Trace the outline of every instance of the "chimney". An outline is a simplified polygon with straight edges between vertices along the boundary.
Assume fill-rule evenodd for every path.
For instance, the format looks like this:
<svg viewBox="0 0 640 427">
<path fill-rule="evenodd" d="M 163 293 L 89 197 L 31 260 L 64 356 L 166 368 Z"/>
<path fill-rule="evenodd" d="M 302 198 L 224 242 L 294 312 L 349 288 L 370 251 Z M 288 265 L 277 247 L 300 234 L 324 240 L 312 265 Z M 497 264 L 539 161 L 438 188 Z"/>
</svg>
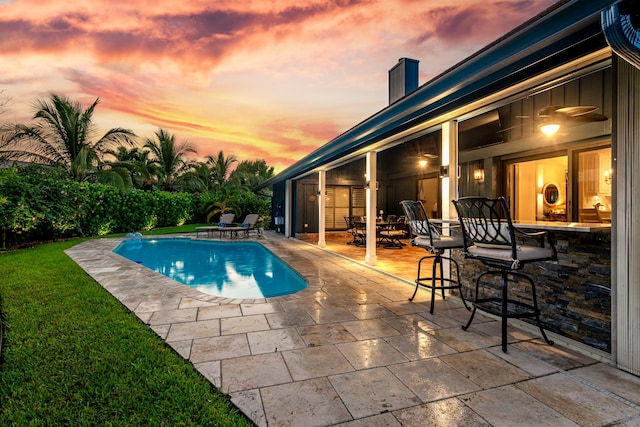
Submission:
<svg viewBox="0 0 640 427">
<path fill-rule="evenodd" d="M 397 64 L 389 70 L 389 104 L 391 104 L 405 96 L 414 90 L 418 88 L 418 68 L 419 61 L 414 59 L 406 58 L 400 58 Z"/>
</svg>

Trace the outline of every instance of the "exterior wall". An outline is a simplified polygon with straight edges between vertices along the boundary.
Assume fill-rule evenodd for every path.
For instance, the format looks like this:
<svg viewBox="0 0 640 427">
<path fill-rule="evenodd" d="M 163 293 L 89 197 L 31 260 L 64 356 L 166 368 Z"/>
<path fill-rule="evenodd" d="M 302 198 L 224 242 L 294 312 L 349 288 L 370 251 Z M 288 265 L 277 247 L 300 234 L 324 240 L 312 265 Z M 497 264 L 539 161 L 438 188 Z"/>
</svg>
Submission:
<svg viewBox="0 0 640 427">
<path fill-rule="evenodd" d="M 558 252 L 558 261 L 526 265 L 523 272 L 532 278 L 536 284 L 539 308 L 541 312 L 541 320 L 545 329 L 606 352 L 612 352 L 611 275 L 611 232 L 584 233 L 554 231 L 552 235 Z M 477 261 L 465 260 L 460 251 L 454 251 L 453 256 L 460 263 L 465 298 L 472 300 L 475 289 L 475 278 L 489 268 Z M 510 284 L 510 291 L 524 300 L 530 300 L 529 284 Z M 498 278 L 490 281 L 492 289 L 499 291 L 501 286 Z M 530 240 L 522 243 L 532 245 L 539 245 L 539 240 Z M 522 319 L 528 323 L 535 324 L 533 319 Z"/>
</svg>

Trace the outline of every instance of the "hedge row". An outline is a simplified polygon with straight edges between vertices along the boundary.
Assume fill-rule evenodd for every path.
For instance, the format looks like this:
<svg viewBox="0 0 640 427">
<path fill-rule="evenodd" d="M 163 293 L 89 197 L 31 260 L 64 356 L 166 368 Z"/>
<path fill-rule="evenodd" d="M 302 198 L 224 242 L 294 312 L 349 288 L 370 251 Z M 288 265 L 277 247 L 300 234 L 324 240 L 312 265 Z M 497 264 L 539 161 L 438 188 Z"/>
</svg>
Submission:
<svg viewBox="0 0 640 427">
<path fill-rule="evenodd" d="M 60 237 L 98 235 L 116 232 L 130 232 L 194 222 L 203 222 L 208 210 L 216 200 L 215 194 L 202 194 L 155 192 L 136 190 L 123 191 L 111 186 L 70 181 L 54 170 L 35 167 L 14 167 L 0 170 L 0 228 L 2 232 L 3 247 L 25 241 L 56 239 Z M 269 205 L 268 201 L 260 200 L 252 193 L 248 196 L 239 193 L 235 204 L 256 213 L 263 214 Z"/>
</svg>

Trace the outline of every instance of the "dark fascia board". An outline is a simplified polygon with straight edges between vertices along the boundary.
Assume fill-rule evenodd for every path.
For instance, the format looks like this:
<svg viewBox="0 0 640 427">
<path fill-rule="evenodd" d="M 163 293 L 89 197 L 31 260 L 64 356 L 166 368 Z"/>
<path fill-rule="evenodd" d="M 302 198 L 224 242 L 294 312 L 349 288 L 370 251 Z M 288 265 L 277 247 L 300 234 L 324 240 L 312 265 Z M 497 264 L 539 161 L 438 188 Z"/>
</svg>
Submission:
<svg viewBox="0 0 640 427">
<path fill-rule="evenodd" d="M 513 84 L 534 76 L 545 68 L 560 65 L 569 58 L 562 57 L 563 52 L 577 45 L 589 46 L 594 51 L 601 48 L 604 39 L 600 22 L 600 11 L 615 4 L 618 0 L 571 0 L 558 3 L 537 16 L 420 87 L 413 92 L 365 120 L 303 158 L 261 185 L 265 186 L 304 175 L 325 165 L 427 120 Z"/>
</svg>

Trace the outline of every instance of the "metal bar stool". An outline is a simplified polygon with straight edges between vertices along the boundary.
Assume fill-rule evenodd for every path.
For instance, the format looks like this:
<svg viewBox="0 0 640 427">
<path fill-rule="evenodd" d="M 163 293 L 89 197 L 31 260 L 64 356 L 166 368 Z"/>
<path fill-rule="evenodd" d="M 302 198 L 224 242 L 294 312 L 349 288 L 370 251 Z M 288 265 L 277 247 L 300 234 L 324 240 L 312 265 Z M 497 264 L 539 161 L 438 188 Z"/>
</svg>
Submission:
<svg viewBox="0 0 640 427">
<path fill-rule="evenodd" d="M 431 298 L 430 313 L 433 314 L 435 294 L 436 289 L 440 289 L 442 293 L 442 298 L 445 299 L 444 289 L 458 289 L 460 296 L 465 307 L 470 310 L 464 298 L 461 285 L 459 264 L 453 259 L 442 255 L 446 249 L 463 248 L 463 242 L 461 238 L 441 235 L 429 220 L 423 205 L 421 201 L 404 200 L 400 202 L 407 218 L 409 226 L 411 245 L 423 248 L 433 255 L 423 256 L 418 263 L 418 270 L 415 290 L 409 301 L 413 301 L 420 286 L 431 289 Z M 443 260 L 448 260 L 455 268 L 455 279 L 444 277 Z M 422 262 L 426 260 L 433 260 L 431 277 L 421 277 Z"/>
<path fill-rule="evenodd" d="M 538 307 L 535 283 L 529 276 L 519 272 L 528 263 L 557 260 L 556 248 L 546 232 L 526 233 L 516 228 L 512 222 L 506 201 L 503 197 L 492 199 L 481 197 L 465 197 L 453 202 L 458 214 L 463 233 L 465 259 L 475 259 L 490 267 L 489 271 L 482 272 L 476 280 L 473 308 L 470 319 L 462 329 L 466 330 L 471 324 L 477 309 L 501 317 L 502 347 L 503 352 L 507 352 L 507 322 L 509 318 L 520 318 L 535 317 L 536 323 L 546 343 L 553 346 L 553 341 L 548 339 L 540 321 L 540 311 Z M 479 289 L 482 277 L 495 274 L 501 278 L 501 290 L 499 296 L 480 296 Z M 516 298 L 509 291 L 509 282 L 515 278 L 521 278 L 530 284 L 531 292 L 531 302 Z M 540 239 L 540 246 L 531 246 L 517 245 L 516 234 L 524 237 Z M 547 237 L 548 247 L 545 247 L 545 237 Z"/>
</svg>

